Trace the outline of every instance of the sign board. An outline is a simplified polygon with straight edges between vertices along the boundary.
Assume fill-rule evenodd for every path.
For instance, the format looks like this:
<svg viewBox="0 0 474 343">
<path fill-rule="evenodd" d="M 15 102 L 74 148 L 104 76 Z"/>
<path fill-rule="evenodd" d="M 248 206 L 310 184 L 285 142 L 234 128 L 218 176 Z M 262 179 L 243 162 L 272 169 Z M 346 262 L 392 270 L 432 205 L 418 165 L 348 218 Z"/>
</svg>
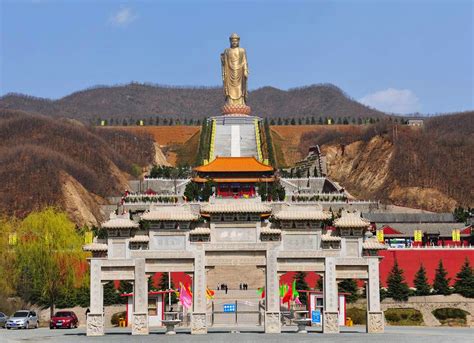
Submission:
<svg viewBox="0 0 474 343">
<path fill-rule="evenodd" d="M 317 324 L 321 324 L 321 311 L 318 309 L 312 311 L 311 322 Z"/>
<path fill-rule="evenodd" d="M 235 304 L 224 304 L 223 307 L 223 311 L 226 312 L 235 312 Z"/>
<path fill-rule="evenodd" d="M 381 230 L 377 230 L 376 233 L 376 234 L 378 241 L 383 243 L 384 241 L 384 232 L 382 228 Z"/>
</svg>

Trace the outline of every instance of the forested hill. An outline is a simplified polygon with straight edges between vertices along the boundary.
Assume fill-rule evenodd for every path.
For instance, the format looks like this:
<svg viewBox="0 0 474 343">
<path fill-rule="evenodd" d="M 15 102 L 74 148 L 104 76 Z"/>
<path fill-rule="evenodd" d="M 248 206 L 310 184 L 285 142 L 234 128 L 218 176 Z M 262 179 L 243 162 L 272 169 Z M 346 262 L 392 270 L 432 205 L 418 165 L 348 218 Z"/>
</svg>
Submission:
<svg viewBox="0 0 474 343">
<path fill-rule="evenodd" d="M 38 113 L 50 116 L 74 118 L 87 123 L 94 122 L 100 119 L 109 120 L 113 118 L 118 124 L 124 119 L 143 119 L 159 117 L 191 118 L 200 119 L 220 114 L 220 109 L 223 104 L 223 95 L 221 87 L 207 88 L 203 87 L 189 88 L 169 87 L 134 83 L 126 85 L 114 86 L 101 86 L 77 92 L 57 100 L 39 98 L 18 94 L 8 94 L 0 98 L 0 108 Z M 363 105 L 349 98 L 342 90 L 331 84 L 321 84 L 284 91 L 271 87 L 260 88 L 249 93 L 249 104 L 252 108 L 252 113 L 259 116 L 272 118 L 279 117 L 287 118 L 292 117 L 331 117 L 335 119 L 347 117 L 355 118 L 380 117 L 386 114 Z"/>
</svg>

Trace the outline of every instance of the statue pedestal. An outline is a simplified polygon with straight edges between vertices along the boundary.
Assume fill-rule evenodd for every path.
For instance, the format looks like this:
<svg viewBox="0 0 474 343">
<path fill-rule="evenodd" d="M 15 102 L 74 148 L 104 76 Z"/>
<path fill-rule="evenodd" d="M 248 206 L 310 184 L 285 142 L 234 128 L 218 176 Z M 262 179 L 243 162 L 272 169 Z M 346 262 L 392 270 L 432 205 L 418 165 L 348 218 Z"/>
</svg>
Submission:
<svg viewBox="0 0 474 343">
<path fill-rule="evenodd" d="M 249 106 L 241 104 L 227 104 L 223 106 L 221 110 L 223 115 L 240 116 L 245 116 L 250 115 L 251 111 L 251 109 Z"/>
</svg>

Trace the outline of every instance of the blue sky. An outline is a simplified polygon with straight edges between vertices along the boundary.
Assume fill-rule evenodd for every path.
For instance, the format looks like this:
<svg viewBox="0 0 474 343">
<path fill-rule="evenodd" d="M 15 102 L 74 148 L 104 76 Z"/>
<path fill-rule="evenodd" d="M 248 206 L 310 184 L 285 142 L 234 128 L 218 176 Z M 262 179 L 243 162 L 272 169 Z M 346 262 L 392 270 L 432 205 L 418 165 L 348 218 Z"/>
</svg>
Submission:
<svg viewBox="0 0 474 343">
<path fill-rule="evenodd" d="M 284 89 L 318 83 L 332 83 L 343 89 L 350 97 L 382 110 L 397 113 L 419 112 L 430 114 L 474 109 L 474 22 L 474 1 L 453 0 L 449 1 L 238 1 L 53 1 L 43 0 L 21 1 L 1 0 L 0 76 L 0 95 L 15 92 L 56 99 L 82 89 L 99 84 L 110 85 L 135 81 L 174 85 L 195 85 L 216 86 L 221 84 L 219 54 L 228 44 L 228 36 L 235 31 L 241 36 L 241 46 L 247 49 L 250 71 L 249 88 L 254 89 L 268 85 Z"/>
</svg>

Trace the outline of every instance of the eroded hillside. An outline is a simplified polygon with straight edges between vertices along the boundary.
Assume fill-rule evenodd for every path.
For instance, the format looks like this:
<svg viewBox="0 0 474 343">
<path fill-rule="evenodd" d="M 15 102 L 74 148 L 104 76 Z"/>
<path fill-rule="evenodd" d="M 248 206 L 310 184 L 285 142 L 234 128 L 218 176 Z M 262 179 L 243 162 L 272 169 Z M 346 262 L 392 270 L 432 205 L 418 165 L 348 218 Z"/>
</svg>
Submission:
<svg viewBox="0 0 474 343">
<path fill-rule="evenodd" d="M 282 164 L 290 165 L 304 156 L 310 145 L 319 144 L 327 157 L 329 177 L 339 182 L 352 194 L 358 198 L 378 200 L 403 206 L 435 211 L 450 211 L 457 206 L 472 207 L 474 203 L 474 179 L 473 175 L 474 137 L 474 112 L 432 118 L 425 120 L 425 127 L 421 129 L 393 125 L 390 121 L 369 126 L 332 126 L 272 127 L 272 135 L 278 161 Z"/>
<path fill-rule="evenodd" d="M 67 211 L 72 219 L 79 225 L 87 224 L 94 225 L 103 219 L 99 205 L 105 203 L 105 197 L 123 192 L 127 187 L 127 181 L 133 169 L 132 165 L 146 166 L 152 163 L 154 154 L 153 139 L 148 135 L 115 130 L 100 130 L 66 119 L 52 119 L 38 115 L 32 115 L 17 111 L 1 110 L 0 115 L 0 184 L 0 208 L 1 214 L 21 217 L 33 210 L 49 205 L 59 206 Z"/>
</svg>

